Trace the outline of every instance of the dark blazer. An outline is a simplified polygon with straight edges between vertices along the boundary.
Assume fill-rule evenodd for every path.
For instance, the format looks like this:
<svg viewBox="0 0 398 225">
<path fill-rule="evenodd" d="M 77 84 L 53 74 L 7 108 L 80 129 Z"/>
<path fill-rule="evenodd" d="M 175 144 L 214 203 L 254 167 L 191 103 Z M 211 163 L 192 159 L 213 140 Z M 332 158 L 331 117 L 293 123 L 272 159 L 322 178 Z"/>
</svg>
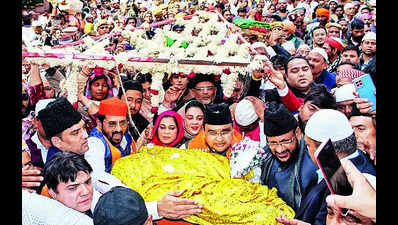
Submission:
<svg viewBox="0 0 398 225">
<path fill-rule="evenodd" d="M 270 154 L 268 156 L 264 161 L 262 166 L 261 183 L 268 186 L 270 188 L 276 187 L 278 191 L 278 195 L 290 206 L 295 210 L 299 208 L 302 200 L 317 183 L 317 179 L 318 177 L 316 171 L 318 168 L 311 159 L 308 153 L 305 142 L 302 139 L 299 143 L 296 149 L 296 153 L 293 157 L 291 163 L 280 163 L 272 154 L 267 144 L 267 146 L 263 149 Z"/>
<path fill-rule="evenodd" d="M 331 194 L 328 188 L 324 179 L 312 189 L 308 195 L 302 200 L 299 210 L 297 210 L 295 218 L 304 221 L 313 225 L 322 225 L 326 224 L 327 211 L 326 206 L 326 197 Z M 360 150 L 358 150 L 359 154 L 358 156 L 350 160 L 357 168 L 361 173 L 368 173 L 372 175 L 376 176 L 376 169 L 373 164 L 367 156 Z"/>
</svg>

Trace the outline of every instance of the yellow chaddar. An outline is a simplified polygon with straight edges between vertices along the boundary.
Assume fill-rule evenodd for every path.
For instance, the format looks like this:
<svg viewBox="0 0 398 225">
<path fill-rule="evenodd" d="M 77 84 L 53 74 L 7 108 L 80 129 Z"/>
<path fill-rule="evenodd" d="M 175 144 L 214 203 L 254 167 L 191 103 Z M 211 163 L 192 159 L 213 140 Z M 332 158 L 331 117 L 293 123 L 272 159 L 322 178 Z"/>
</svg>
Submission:
<svg viewBox="0 0 398 225">
<path fill-rule="evenodd" d="M 277 189 L 258 184 L 253 184 L 243 179 L 231 179 L 229 163 L 226 157 L 217 154 L 207 153 L 200 150 L 171 148 L 158 146 L 150 147 L 145 146 L 140 149 L 139 153 L 127 156 L 117 160 L 111 172 L 125 184 L 142 195 L 146 202 L 161 200 L 167 192 L 178 190 L 186 190 L 181 197 L 195 200 L 203 205 L 202 213 L 185 218 L 188 222 L 206 225 L 215 224 L 279 224 L 274 219 L 282 214 L 289 218 L 294 218 L 294 211 L 282 199 L 277 196 Z"/>
</svg>

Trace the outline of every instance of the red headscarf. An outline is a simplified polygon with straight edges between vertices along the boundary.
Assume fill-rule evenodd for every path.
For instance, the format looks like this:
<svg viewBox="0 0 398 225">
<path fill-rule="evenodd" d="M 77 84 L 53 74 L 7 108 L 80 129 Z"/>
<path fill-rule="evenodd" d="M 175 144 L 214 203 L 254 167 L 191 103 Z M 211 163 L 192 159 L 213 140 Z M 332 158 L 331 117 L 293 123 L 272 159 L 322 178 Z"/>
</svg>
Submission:
<svg viewBox="0 0 398 225">
<path fill-rule="evenodd" d="M 181 116 L 177 113 L 173 111 L 169 110 L 171 111 L 166 111 L 160 114 L 156 120 L 152 133 L 152 143 L 154 143 L 156 145 L 170 147 L 174 147 L 184 136 L 183 120 Z M 158 139 L 157 134 L 159 126 L 161 119 L 165 117 L 166 116 L 170 116 L 175 118 L 177 122 L 178 131 L 177 138 L 171 143 L 167 145 L 164 144 Z"/>
</svg>

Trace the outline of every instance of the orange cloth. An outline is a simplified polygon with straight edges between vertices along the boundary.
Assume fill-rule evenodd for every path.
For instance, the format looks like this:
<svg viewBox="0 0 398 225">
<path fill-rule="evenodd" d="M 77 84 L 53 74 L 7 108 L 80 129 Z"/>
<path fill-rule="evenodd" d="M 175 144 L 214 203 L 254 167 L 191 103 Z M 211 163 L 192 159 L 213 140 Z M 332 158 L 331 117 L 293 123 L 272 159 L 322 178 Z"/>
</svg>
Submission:
<svg viewBox="0 0 398 225">
<path fill-rule="evenodd" d="M 126 116 L 128 108 L 126 103 L 118 98 L 119 97 L 111 97 L 100 102 L 100 104 L 98 114 L 104 115 L 115 116 Z"/>
<path fill-rule="evenodd" d="M 210 150 L 205 142 L 204 134 L 204 130 L 202 129 L 197 136 L 192 139 L 189 143 L 188 146 L 189 149 L 201 149 L 207 151 L 205 152 L 210 152 Z M 239 143 L 243 138 L 241 134 L 234 130 L 233 131 L 233 137 L 231 146 L 234 145 L 235 143 Z M 227 154 L 226 155 L 228 159 L 230 159 L 231 149 L 231 147 L 227 150 Z"/>
<path fill-rule="evenodd" d="M 51 198 L 51 197 L 48 192 L 48 188 L 47 185 L 44 185 L 43 189 L 42 187 L 41 195 L 44 196 Z"/>
<path fill-rule="evenodd" d="M 122 157 L 121 153 L 118 148 L 117 148 L 111 144 L 109 140 L 105 137 L 105 139 L 107 142 L 110 148 L 112 157 L 112 166 L 114 165 L 116 161 Z M 131 154 L 137 153 L 137 147 L 135 142 L 133 138 L 132 140 L 131 147 Z M 98 126 L 97 129 L 99 129 Z"/>
<path fill-rule="evenodd" d="M 316 16 L 325 16 L 329 18 L 330 14 L 328 10 L 323 8 L 318 8 L 316 11 Z"/>
</svg>

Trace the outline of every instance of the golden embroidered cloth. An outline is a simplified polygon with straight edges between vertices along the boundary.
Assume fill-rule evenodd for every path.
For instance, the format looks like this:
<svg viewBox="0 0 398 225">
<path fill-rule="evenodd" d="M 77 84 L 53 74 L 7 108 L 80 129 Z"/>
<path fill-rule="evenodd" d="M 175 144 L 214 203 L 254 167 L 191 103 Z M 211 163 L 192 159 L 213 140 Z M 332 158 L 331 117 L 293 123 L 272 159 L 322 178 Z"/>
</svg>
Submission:
<svg viewBox="0 0 398 225">
<path fill-rule="evenodd" d="M 294 210 L 278 197 L 276 188 L 269 189 L 266 185 L 255 184 L 243 179 L 231 179 L 228 159 L 223 156 L 192 149 L 181 149 L 157 146 L 151 147 L 144 146 L 135 154 L 124 157 L 116 161 L 111 173 L 132 189 L 140 193 L 146 202 L 161 200 L 167 192 L 178 190 L 186 190 L 181 197 L 195 200 L 203 205 L 202 213 L 184 218 L 188 222 L 206 225 L 215 224 L 279 224 L 274 219 L 282 214 L 289 218 L 294 218 Z"/>
</svg>

